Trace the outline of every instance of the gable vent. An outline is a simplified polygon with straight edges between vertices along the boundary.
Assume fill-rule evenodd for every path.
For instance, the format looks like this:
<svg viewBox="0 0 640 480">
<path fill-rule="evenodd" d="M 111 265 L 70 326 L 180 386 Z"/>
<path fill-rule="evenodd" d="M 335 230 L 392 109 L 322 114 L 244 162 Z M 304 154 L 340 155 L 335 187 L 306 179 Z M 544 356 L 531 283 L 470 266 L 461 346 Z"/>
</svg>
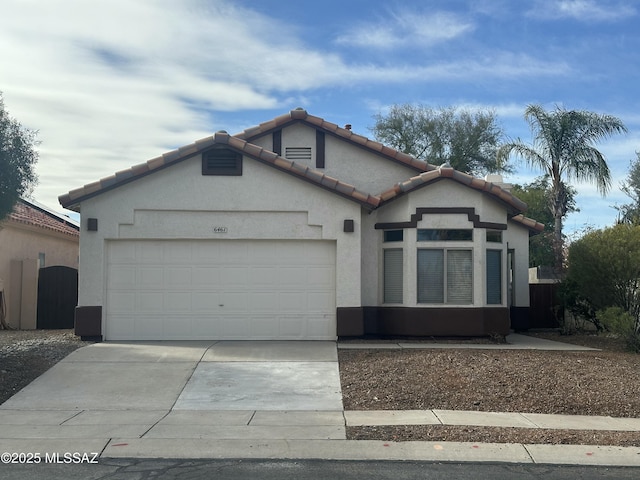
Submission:
<svg viewBox="0 0 640 480">
<path fill-rule="evenodd" d="M 202 158 L 202 175 L 242 175 L 242 155 L 230 149 L 215 149 L 203 153 Z"/>
<path fill-rule="evenodd" d="M 286 147 L 285 152 L 285 157 L 290 160 L 295 161 L 306 160 L 311 161 L 312 155 L 311 147 Z"/>
</svg>

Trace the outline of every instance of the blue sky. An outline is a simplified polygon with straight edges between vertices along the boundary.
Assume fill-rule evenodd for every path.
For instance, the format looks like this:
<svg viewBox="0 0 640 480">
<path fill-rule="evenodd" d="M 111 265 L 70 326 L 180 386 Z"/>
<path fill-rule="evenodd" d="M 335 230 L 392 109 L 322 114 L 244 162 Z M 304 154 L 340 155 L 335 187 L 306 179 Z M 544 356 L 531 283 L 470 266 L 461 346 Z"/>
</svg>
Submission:
<svg viewBox="0 0 640 480">
<path fill-rule="evenodd" d="M 611 226 L 617 214 L 611 206 L 629 201 L 618 187 L 640 147 L 640 2 L 616 0 L 540 0 L 406 1 L 346 0 L 339 1 L 227 0 L 3 0 L 0 35 L 0 86 L 7 110 L 25 126 L 39 131 L 39 183 L 33 195 L 37 201 L 60 210 L 58 195 L 223 129 L 235 133 L 298 107 L 340 125 L 351 123 L 354 131 L 370 137 L 374 114 L 384 113 L 391 104 L 418 103 L 434 107 L 453 106 L 494 110 L 507 136 L 529 142 L 530 133 L 522 115 L 528 103 L 587 110 L 619 116 L 630 132 L 600 144 L 614 175 L 612 192 L 603 199 L 591 184 L 577 184 L 579 213 L 568 216 L 566 232 L 579 231 L 585 226 Z M 504 180 L 515 183 L 529 182 L 538 174 L 522 167 Z"/>
</svg>

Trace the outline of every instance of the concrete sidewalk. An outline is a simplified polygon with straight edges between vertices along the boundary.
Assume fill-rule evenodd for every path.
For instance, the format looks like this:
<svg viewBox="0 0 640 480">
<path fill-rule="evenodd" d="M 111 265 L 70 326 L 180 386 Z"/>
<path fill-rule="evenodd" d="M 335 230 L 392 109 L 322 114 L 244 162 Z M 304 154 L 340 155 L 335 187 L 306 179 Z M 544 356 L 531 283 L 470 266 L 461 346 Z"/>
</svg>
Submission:
<svg viewBox="0 0 640 480">
<path fill-rule="evenodd" d="M 497 343 L 453 343 L 418 341 L 377 341 L 373 340 L 369 341 L 347 341 L 338 343 L 338 349 L 388 349 L 392 350 L 403 349 L 469 349 L 500 350 L 531 350 L 554 351 L 597 351 L 598 349 L 548 340 L 519 334 L 513 333 L 505 337 L 507 342 L 503 344 Z"/>
<path fill-rule="evenodd" d="M 346 426 L 370 425 L 471 425 L 525 428 L 545 428 L 640 431 L 640 419 L 624 419 L 519 413 L 445 411 L 343 411 L 338 377 L 336 344 L 331 342 L 310 343 L 284 342 L 164 342 L 131 344 L 106 343 L 84 347 L 69 356 L 0 407 L 0 453 L 97 453 L 102 457 L 125 458 L 217 458 L 375 460 L 420 460 L 429 461 L 535 463 L 589 465 L 640 466 L 640 448 L 557 445 L 498 444 L 445 442 L 398 442 L 346 440 Z M 533 340 L 510 336 L 511 347 L 520 341 L 519 348 L 574 349 L 578 347 Z M 424 344 L 398 344 L 395 348 L 432 348 Z M 474 348 L 496 347 L 475 344 Z"/>
<path fill-rule="evenodd" d="M 343 413 L 335 411 L 170 411 L 29 411 L 0 410 L 0 452 L 51 454 L 55 451 L 61 455 L 68 452 L 97 453 L 102 457 L 117 458 L 184 458 L 382 460 L 530 463 L 545 464 L 629 466 L 640 466 L 640 448 L 632 447 L 471 443 L 467 442 L 403 442 L 346 440 L 345 426 L 380 425 L 410 425 L 427 424 L 505 426 L 524 428 L 598 429 L 640 431 L 640 419 L 615 419 L 607 417 L 580 417 L 489 412 L 429 411 L 347 411 Z"/>
</svg>

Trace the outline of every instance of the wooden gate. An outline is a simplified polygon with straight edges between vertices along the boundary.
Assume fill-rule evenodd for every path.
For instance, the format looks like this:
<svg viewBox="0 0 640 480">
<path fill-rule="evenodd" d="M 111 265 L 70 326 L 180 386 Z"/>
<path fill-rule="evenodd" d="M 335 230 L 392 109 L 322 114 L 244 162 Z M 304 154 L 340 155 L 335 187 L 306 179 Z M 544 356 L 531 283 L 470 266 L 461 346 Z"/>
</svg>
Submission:
<svg viewBox="0 0 640 480">
<path fill-rule="evenodd" d="M 74 314 L 78 296 L 78 269 L 62 266 L 53 266 L 39 269 L 38 290 L 37 323 L 37 329 L 74 329 Z"/>
<path fill-rule="evenodd" d="M 557 296 L 557 292 L 559 287 L 559 283 L 529 284 L 530 294 L 530 328 L 555 328 L 559 327 L 559 323 L 564 317 L 564 311 Z"/>
</svg>

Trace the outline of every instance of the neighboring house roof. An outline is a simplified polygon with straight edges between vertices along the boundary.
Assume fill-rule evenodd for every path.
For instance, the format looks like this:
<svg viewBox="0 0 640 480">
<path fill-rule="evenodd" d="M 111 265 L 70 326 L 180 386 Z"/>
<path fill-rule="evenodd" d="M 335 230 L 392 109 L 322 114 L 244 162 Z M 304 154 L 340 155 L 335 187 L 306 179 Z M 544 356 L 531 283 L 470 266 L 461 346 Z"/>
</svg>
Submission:
<svg viewBox="0 0 640 480">
<path fill-rule="evenodd" d="M 397 150 L 388 147 L 317 117 L 310 115 L 303 109 L 296 109 L 286 114 L 232 136 L 223 131 L 190 144 L 87 185 L 60 196 L 59 200 L 63 207 L 78 211 L 81 202 L 105 192 L 195 156 L 216 145 L 224 145 L 260 162 L 358 203 L 368 210 L 372 210 L 400 196 L 444 178 L 448 178 L 489 195 L 506 205 L 512 215 L 518 214 L 526 209 L 526 204 L 496 184 L 470 176 L 455 170 L 448 165 L 436 167 Z M 250 141 L 296 122 L 304 123 L 350 142 L 368 151 L 422 173 L 394 186 L 381 194 L 376 195 L 361 191 L 351 185 L 326 175 L 322 171 L 292 161 L 252 143 Z M 523 224 L 534 230 L 539 230 L 537 222 Z"/>
<path fill-rule="evenodd" d="M 75 237 L 79 237 L 79 224 L 72 219 L 49 209 L 37 202 L 20 199 L 14 207 L 13 211 L 8 215 L 5 221 L 10 223 L 13 222 L 40 228 L 56 232 Z"/>
</svg>

